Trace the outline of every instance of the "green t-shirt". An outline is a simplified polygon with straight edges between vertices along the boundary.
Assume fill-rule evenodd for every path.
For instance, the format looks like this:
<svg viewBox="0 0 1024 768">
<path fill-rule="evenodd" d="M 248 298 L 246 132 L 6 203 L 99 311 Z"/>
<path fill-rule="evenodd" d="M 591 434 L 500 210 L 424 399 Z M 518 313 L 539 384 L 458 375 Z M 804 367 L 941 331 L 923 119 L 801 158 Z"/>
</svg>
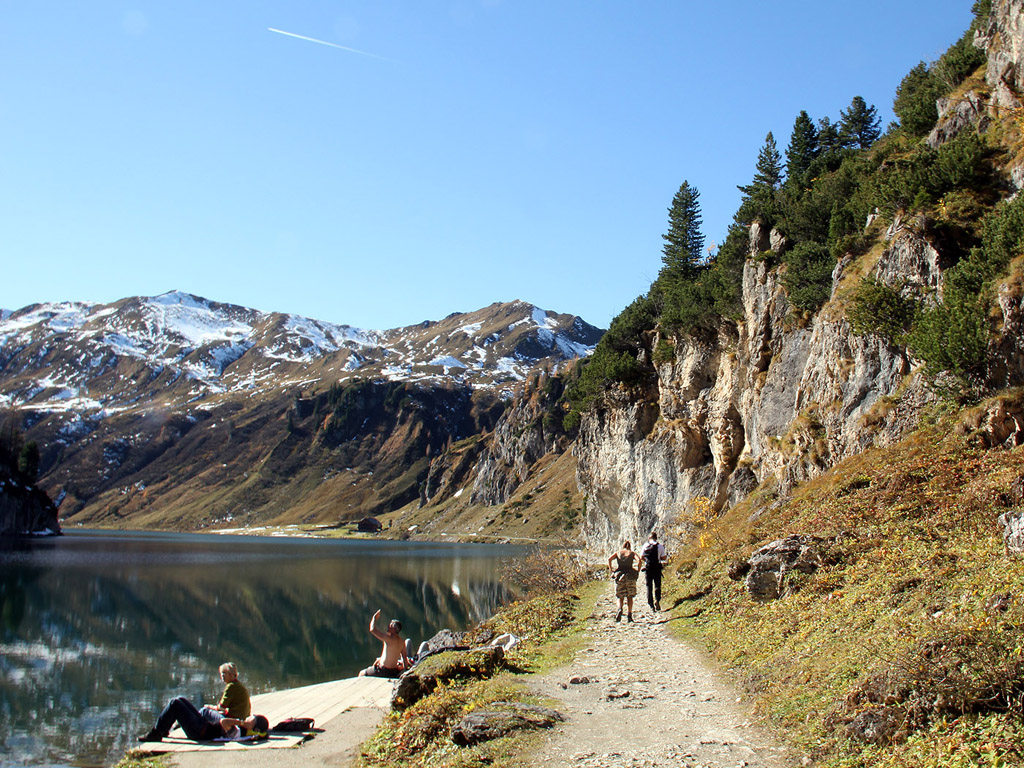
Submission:
<svg viewBox="0 0 1024 768">
<path fill-rule="evenodd" d="M 249 693 L 243 684 L 236 680 L 226 685 L 219 703 L 220 707 L 224 709 L 227 716 L 236 719 L 247 719 L 251 713 L 251 707 Z"/>
</svg>

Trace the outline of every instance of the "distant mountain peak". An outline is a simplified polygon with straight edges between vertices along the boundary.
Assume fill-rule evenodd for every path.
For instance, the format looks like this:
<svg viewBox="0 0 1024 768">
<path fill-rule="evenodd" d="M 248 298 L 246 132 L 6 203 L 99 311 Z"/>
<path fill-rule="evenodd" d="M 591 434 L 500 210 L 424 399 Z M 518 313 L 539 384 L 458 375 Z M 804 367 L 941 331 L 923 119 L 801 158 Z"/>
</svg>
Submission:
<svg viewBox="0 0 1024 768">
<path fill-rule="evenodd" d="M 37 304 L 0 315 L 0 406 L 50 411 L 96 412 L 182 407 L 214 398 L 250 397 L 257 393 L 300 387 L 328 386 L 354 377 L 428 383 L 447 381 L 507 392 L 540 365 L 556 368 L 568 360 L 590 354 L 602 332 L 576 316 L 543 310 L 525 301 L 497 302 L 478 310 L 454 313 L 443 319 L 385 331 L 370 331 L 286 313 L 268 313 L 175 290 L 155 296 L 130 297 L 112 303 L 68 302 Z"/>
</svg>

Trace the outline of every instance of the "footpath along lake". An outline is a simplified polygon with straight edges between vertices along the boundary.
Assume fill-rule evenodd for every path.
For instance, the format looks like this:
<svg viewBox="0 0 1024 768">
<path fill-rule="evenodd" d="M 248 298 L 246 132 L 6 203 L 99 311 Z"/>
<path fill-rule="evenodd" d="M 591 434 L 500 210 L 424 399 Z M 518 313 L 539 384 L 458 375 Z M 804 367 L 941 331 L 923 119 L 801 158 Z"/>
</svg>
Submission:
<svg viewBox="0 0 1024 768">
<path fill-rule="evenodd" d="M 443 628 L 464 629 L 489 616 L 513 595 L 501 579 L 501 560 L 523 554 L 522 546 L 311 539 L 73 530 L 63 537 L 16 542 L 0 548 L 0 766 L 98 766 L 114 764 L 151 724 L 168 697 L 182 694 L 198 702 L 214 702 L 223 688 L 216 667 L 233 660 L 252 694 L 353 676 L 379 653 L 380 644 L 366 632 L 371 613 L 380 607 L 385 618 L 399 618 L 415 645 Z"/>
</svg>

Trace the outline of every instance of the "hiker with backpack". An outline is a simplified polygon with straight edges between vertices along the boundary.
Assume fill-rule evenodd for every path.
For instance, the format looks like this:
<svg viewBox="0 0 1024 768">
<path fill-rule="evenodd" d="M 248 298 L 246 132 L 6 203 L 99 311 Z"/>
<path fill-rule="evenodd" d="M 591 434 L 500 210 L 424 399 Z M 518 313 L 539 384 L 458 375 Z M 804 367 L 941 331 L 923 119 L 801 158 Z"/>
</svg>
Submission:
<svg viewBox="0 0 1024 768">
<path fill-rule="evenodd" d="M 643 562 L 641 569 L 645 574 L 647 590 L 647 601 L 653 611 L 661 611 L 660 603 L 662 587 L 662 575 L 663 567 L 667 557 L 664 545 L 658 541 L 656 531 L 651 531 L 647 542 L 641 550 L 641 558 Z"/>
</svg>

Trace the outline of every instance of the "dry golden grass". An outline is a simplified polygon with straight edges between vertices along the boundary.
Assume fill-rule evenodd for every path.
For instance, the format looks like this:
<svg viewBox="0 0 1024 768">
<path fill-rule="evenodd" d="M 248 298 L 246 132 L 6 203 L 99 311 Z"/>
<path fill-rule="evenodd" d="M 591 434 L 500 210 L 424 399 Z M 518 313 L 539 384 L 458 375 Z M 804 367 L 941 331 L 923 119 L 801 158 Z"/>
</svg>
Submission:
<svg viewBox="0 0 1024 768">
<path fill-rule="evenodd" d="M 750 521 L 751 511 L 767 506 L 772 491 L 767 488 L 717 521 L 718 535 L 708 534 L 683 557 L 669 591 L 682 615 L 690 615 L 685 632 L 706 642 L 724 664 L 737 670 L 758 698 L 760 712 L 827 765 L 876 766 L 881 748 L 859 741 L 854 720 L 872 708 L 890 711 L 898 722 L 889 734 L 897 742 L 884 750 L 891 766 L 913 753 L 923 766 L 951 766 L 963 764 L 941 756 L 950 733 L 1019 728 L 1024 671 L 1020 656 L 1024 642 L 1024 562 L 1005 556 L 996 517 L 1010 505 L 1022 502 L 1009 492 L 1015 480 L 1024 476 L 1024 448 L 985 450 L 968 436 L 958 436 L 950 418 L 892 447 L 867 451 L 798 489 L 785 504 Z M 836 538 L 829 565 L 810 575 L 794 575 L 785 598 L 762 605 L 752 602 L 741 583 L 728 579 L 728 567 L 764 543 L 794 533 Z M 999 747 L 991 754 L 1012 757 L 1012 751 Z"/>
</svg>

